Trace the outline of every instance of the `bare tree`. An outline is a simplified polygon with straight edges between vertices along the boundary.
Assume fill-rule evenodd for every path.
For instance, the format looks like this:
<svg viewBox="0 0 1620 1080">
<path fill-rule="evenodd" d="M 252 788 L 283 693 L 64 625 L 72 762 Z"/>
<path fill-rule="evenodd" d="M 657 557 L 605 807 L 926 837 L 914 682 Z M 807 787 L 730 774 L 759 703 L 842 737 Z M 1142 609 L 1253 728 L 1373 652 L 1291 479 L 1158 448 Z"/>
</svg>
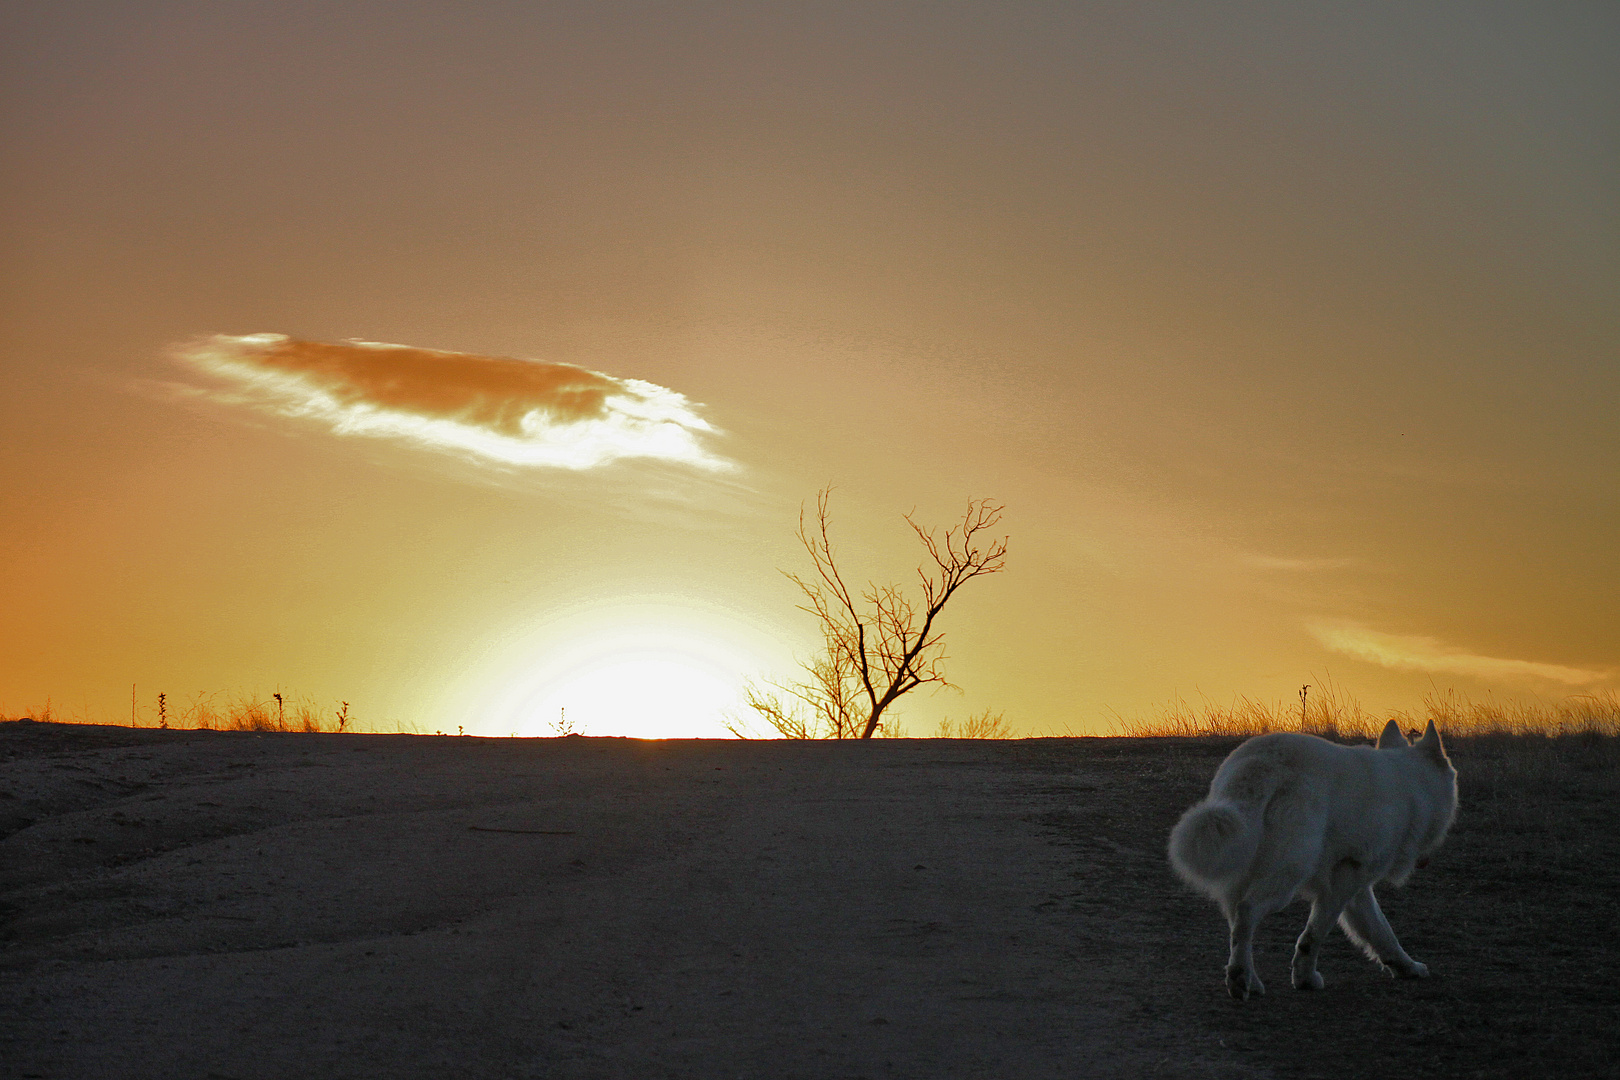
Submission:
<svg viewBox="0 0 1620 1080">
<path fill-rule="evenodd" d="M 745 689 L 745 703 L 786 737 L 871 738 L 883 725 L 885 712 L 901 696 L 925 684 L 949 685 L 943 673 L 943 635 L 937 625 L 941 612 L 958 589 L 972 579 L 1003 570 L 1008 537 L 995 538 L 991 532 L 1000 521 L 1004 507 L 986 500 L 970 501 L 962 520 L 943 534 L 917 524 L 909 514 L 904 517 L 925 548 L 933 565 L 919 566 L 920 598 L 915 601 L 899 584 L 869 584 L 857 594 L 847 585 L 829 535 L 830 488 L 819 491 L 814 521 L 802 507 L 798 537 L 813 561 L 814 576 L 783 572 L 805 595 L 801 609 L 819 618 L 823 636 L 823 651 L 804 665 L 807 681 L 773 685 L 776 692 L 752 684 Z"/>
</svg>

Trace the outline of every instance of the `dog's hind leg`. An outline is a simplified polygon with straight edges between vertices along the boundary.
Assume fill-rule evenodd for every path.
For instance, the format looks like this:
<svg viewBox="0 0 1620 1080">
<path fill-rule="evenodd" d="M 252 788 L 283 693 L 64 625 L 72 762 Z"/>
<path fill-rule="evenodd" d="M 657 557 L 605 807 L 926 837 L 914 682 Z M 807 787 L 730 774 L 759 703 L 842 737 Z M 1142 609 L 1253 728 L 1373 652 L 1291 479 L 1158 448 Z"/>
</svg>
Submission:
<svg viewBox="0 0 1620 1080">
<path fill-rule="evenodd" d="M 1234 905 L 1229 915 L 1230 929 L 1230 952 L 1225 974 L 1226 987 L 1233 998 L 1245 1000 L 1252 994 L 1265 994 L 1265 986 L 1254 971 L 1253 956 L 1253 936 L 1258 923 L 1265 913 L 1246 900 Z"/>
<path fill-rule="evenodd" d="M 1281 895 L 1265 896 L 1238 901 L 1229 908 L 1230 937 L 1231 950 L 1226 971 L 1226 983 L 1230 996 L 1244 1001 L 1251 995 L 1264 995 L 1265 987 L 1255 971 L 1253 959 L 1253 937 L 1259 922 L 1266 916 L 1285 907 L 1293 897 L 1293 889 Z"/>
<path fill-rule="evenodd" d="M 1414 960 L 1405 952 L 1387 921 L 1372 891 L 1370 884 L 1355 893 L 1346 906 L 1339 920 L 1347 935 L 1373 959 L 1383 964 L 1400 978 L 1424 978 L 1430 973 L 1425 965 Z"/>
</svg>

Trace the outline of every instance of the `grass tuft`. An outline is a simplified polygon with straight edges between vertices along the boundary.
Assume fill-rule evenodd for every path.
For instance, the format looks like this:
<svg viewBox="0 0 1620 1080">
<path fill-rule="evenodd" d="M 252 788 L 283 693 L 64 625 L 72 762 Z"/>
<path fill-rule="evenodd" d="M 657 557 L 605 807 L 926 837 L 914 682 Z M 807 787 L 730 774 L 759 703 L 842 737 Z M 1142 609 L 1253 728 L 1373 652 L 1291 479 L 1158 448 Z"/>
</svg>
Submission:
<svg viewBox="0 0 1620 1080">
<path fill-rule="evenodd" d="M 323 709 L 312 698 L 275 693 L 265 700 L 253 695 L 226 696 L 199 692 L 182 714 L 178 726 L 199 729 L 265 732 L 337 732 L 346 729 L 350 721 L 346 702 L 334 709 Z"/>
<path fill-rule="evenodd" d="M 945 739 L 1009 739 L 1014 737 L 1009 724 L 1002 713 L 992 714 L 989 708 L 980 713 L 972 715 L 964 721 L 954 722 L 948 717 L 941 720 L 935 737 Z"/>
</svg>

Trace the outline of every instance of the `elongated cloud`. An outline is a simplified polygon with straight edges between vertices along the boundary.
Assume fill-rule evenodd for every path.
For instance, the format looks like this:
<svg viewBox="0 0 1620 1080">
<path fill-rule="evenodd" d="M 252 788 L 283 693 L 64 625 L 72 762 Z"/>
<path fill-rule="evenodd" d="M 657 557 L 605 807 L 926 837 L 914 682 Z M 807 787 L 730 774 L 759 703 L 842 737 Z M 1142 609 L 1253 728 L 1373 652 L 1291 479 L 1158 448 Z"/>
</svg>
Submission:
<svg viewBox="0 0 1620 1080">
<path fill-rule="evenodd" d="M 584 470 L 628 458 L 660 459 L 718 471 L 735 467 L 706 448 L 704 438 L 719 434 L 681 393 L 641 380 L 621 379 L 568 364 L 491 357 L 370 342 L 320 343 L 267 333 L 240 336 L 218 335 L 174 348 L 174 359 L 231 385 L 228 391 L 208 391 L 211 398 L 326 425 L 336 434 L 389 438 L 433 450 L 455 452 L 500 465 Z"/>
<path fill-rule="evenodd" d="M 1289 572 L 1307 573 L 1348 568 L 1357 565 L 1356 560 L 1349 558 L 1299 558 L 1281 557 L 1256 554 L 1244 554 L 1239 557 L 1242 564 L 1256 569 Z"/>
<path fill-rule="evenodd" d="M 1432 637 L 1395 635 L 1378 632 L 1355 623 L 1322 621 L 1308 624 L 1307 629 L 1323 645 L 1332 651 L 1394 669 L 1454 674 L 1495 682 L 1545 681 L 1573 687 L 1587 687 L 1607 682 L 1615 676 L 1614 671 L 1585 669 L 1530 661 L 1482 656 L 1444 643 Z"/>
</svg>

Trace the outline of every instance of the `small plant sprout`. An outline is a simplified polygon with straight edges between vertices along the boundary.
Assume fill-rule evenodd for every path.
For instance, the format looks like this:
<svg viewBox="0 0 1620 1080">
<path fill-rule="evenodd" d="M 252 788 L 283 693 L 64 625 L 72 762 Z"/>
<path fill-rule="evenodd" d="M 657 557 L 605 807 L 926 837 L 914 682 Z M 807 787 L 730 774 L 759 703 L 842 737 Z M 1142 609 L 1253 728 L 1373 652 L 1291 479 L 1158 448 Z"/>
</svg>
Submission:
<svg viewBox="0 0 1620 1080">
<path fill-rule="evenodd" d="M 284 710 L 284 703 L 282 694 L 277 692 L 272 695 L 277 704 L 277 730 L 284 730 L 284 720 L 283 716 Z"/>
<path fill-rule="evenodd" d="M 350 706 L 347 701 L 340 701 L 341 707 L 336 716 L 339 732 L 345 731 L 349 718 L 348 712 Z"/>
<path fill-rule="evenodd" d="M 1310 684 L 1306 684 L 1301 687 L 1299 694 L 1301 705 L 1301 721 L 1300 719 L 1301 730 L 1305 730 L 1307 717 L 1306 708 L 1306 703 Z"/>
<path fill-rule="evenodd" d="M 161 692 L 157 697 L 157 703 L 161 729 L 168 729 L 168 724 L 166 705 L 166 694 Z"/>
</svg>

